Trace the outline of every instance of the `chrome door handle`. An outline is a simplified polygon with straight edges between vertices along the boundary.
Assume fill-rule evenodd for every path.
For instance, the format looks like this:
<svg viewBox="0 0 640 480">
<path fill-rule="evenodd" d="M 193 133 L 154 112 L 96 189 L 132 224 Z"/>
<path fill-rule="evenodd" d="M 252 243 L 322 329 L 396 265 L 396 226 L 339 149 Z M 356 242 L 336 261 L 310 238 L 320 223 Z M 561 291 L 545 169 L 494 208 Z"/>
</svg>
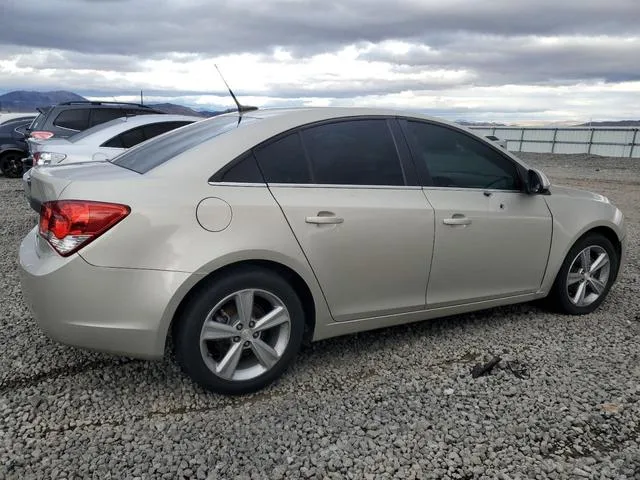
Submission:
<svg viewBox="0 0 640 480">
<path fill-rule="evenodd" d="M 305 222 L 308 223 L 320 225 L 329 224 L 340 224 L 344 222 L 344 218 L 333 216 L 311 216 L 305 218 Z"/>
<path fill-rule="evenodd" d="M 451 218 L 447 218 L 443 219 L 443 223 L 446 225 L 462 225 L 464 226 L 469 225 L 473 222 L 468 218 L 462 215 L 456 214 Z"/>
</svg>

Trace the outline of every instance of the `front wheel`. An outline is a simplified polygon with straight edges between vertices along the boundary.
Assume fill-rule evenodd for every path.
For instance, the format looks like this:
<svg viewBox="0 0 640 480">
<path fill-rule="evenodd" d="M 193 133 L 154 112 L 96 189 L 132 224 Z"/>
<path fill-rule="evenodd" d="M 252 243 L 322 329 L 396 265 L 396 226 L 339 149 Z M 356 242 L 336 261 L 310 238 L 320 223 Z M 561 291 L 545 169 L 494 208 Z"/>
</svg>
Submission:
<svg viewBox="0 0 640 480">
<path fill-rule="evenodd" d="M 562 312 L 574 315 L 588 314 L 596 310 L 606 297 L 610 290 L 616 277 L 619 261 L 617 253 L 609 240 L 600 234 L 592 233 L 580 239 L 569 251 L 559 272 L 551 292 L 550 299 L 555 307 Z"/>
<path fill-rule="evenodd" d="M 302 343 L 304 327 L 304 311 L 300 300 L 288 282 L 278 275 L 263 269 L 254 268 L 240 270 L 213 281 L 201 288 L 188 304 L 177 324 L 176 339 L 176 357 L 183 370 L 195 381 L 213 392 L 225 394 L 244 394 L 262 389 L 279 377 L 292 362 Z"/>
</svg>

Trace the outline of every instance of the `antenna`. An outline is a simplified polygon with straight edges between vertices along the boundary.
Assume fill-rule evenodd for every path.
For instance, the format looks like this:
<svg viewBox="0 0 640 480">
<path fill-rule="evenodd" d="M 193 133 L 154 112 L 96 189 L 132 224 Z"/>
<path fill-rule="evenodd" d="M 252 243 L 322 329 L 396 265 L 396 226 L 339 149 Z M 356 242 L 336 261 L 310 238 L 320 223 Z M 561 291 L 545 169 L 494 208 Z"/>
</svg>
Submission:
<svg viewBox="0 0 640 480">
<path fill-rule="evenodd" d="M 141 88 L 140 93 L 140 104 L 143 105 L 144 105 L 143 100 L 143 91 Z"/>
<path fill-rule="evenodd" d="M 253 106 L 244 106 L 240 104 L 236 97 L 224 78 L 220 70 L 217 65 L 218 64 L 214 64 L 215 67 L 226 86 L 238 109 L 238 112 L 241 116 L 243 112 L 251 111 L 259 109 L 258 108 Z"/>
<path fill-rule="evenodd" d="M 124 112 L 124 120 L 126 123 L 128 115 L 127 114 L 124 110 L 122 106 L 123 105 L 117 100 L 115 96 L 112 96 L 112 97 L 116 103 L 120 104 L 119 107 L 118 107 L 121 112 Z"/>
</svg>

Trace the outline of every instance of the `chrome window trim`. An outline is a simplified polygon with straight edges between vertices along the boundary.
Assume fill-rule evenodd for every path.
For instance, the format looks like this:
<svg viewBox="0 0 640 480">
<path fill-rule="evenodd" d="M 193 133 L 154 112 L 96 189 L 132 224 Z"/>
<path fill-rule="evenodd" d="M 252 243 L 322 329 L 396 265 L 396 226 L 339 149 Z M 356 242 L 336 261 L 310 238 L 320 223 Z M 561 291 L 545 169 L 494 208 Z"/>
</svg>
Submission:
<svg viewBox="0 0 640 480">
<path fill-rule="evenodd" d="M 285 183 L 270 183 L 238 182 L 207 182 L 211 186 L 231 186 L 254 187 L 266 187 L 289 188 L 324 188 L 347 189 L 374 189 L 397 190 L 420 190 L 424 187 L 418 186 L 398 186 L 376 185 L 359 185 L 337 184 L 307 184 Z"/>
<path fill-rule="evenodd" d="M 232 186 L 237 187 L 267 187 L 267 183 L 247 182 L 213 182 L 209 181 L 208 184 L 211 186 L 219 186 L 228 187 Z"/>
<path fill-rule="evenodd" d="M 344 184 L 303 184 L 281 183 L 272 183 L 267 185 L 271 187 L 292 188 L 325 188 L 348 189 L 374 189 L 397 190 L 419 190 L 423 187 L 419 186 L 395 185 L 376 185 Z"/>
<path fill-rule="evenodd" d="M 434 190 L 441 191 L 439 190 L 450 191 L 469 191 L 482 193 L 485 192 L 489 192 L 526 194 L 526 192 L 522 190 L 508 189 L 483 188 L 473 187 L 468 188 L 466 187 L 453 187 L 431 186 L 423 186 L 422 189 L 425 190 Z"/>
</svg>

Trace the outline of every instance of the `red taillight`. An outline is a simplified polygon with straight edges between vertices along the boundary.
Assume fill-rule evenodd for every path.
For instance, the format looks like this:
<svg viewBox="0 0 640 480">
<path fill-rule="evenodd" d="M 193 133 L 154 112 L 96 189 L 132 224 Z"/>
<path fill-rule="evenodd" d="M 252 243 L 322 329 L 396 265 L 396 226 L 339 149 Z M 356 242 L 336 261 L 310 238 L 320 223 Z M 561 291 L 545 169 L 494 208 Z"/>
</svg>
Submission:
<svg viewBox="0 0 640 480">
<path fill-rule="evenodd" d="M 34 131 L 30 133 L 30 137 L 36 139 L 48 139 L 54 136 L 54 132 L 44 131 Z"/>
<path fill-rule="evenodd" d="M 41 206 L 39 226 L 39 234 L 47 240 L 58 253 L 63 256 L 68 256 L 90 243 L 127 216 L 130 212 L 130 208 L 124 205 L 109 203 L 75 200 L 64 200 L 60 201 L 46 202 Z"/>
</svg>

